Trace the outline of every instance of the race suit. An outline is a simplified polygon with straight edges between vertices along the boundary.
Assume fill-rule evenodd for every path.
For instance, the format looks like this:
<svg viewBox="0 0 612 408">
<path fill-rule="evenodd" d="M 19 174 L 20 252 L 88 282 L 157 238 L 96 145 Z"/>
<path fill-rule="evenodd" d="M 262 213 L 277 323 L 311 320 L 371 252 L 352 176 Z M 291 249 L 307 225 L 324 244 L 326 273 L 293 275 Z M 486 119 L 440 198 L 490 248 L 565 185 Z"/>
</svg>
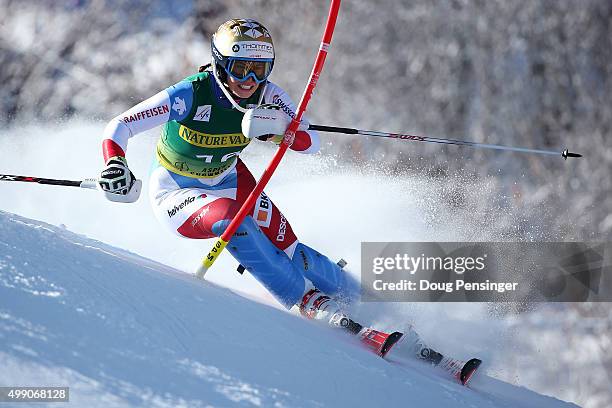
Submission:
<svg viewBox="0 0 612 408">
<path fill-rule="evenodd" d="M 104 131 L 103 152 L 105 161 L 114 156 L 125 156 L 129 137 L 163 124 L 161 136 L 157 143 L 156 158 L 149 180 L 149 195 L 157 220 L 182 237 L 196 239 L 212 238 L 222 233 L 255 186 L 254 177 L 238 155 L 252 141 L 241 133 L 241 122 L 244 114 L 231 105 L 210 72 L 205 71 L 191 76 L 142 102 L 111 120 Z M 237 232 L 231 240 L 230 252 L 288 308 L 299 301 L 307 284 L 304 277 L 326 292 L 336 293 L 348 285 L 341 269 L 330 266 L 327 258 L 299 242 L 288 221 L 266 194 L 262 193 L 242 225 L 242 235 L 250 235 L 249 242 Z M 279 86 L 269 82 L 261 85 L 250 98 L 236 101 L 241 107 L 249 109 L 264 103 L 276 104 L 290 117 L 294 116 L 294 103 Z M 291 149 L 303 153 L 316 153 L 319 148 L 319 138 L 315 131 L 298 131 Z M 272 245 L 257 239 L 258 228 Z M 259 248 L 255 251 L 239 247 L 242 239 L 243 246 Z M 314 265 L 322 262 L 323 266 L 316 272 Z M 293 257 L 297 247 L 301 257 Z M 284 252 L 281 259 L 275 247 Z M 255 227 L 248 227 L 253 220 Z"/>
</svg>

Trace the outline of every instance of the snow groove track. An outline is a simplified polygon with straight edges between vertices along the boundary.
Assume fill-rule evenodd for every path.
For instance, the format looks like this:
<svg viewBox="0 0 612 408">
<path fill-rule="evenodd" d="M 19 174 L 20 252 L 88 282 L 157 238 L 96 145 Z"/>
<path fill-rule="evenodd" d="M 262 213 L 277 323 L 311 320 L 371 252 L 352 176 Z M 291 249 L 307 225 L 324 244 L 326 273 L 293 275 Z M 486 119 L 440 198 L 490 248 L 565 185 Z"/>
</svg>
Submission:
<svg viewBox="0 0 612 408">
<path fill-rule="evenodd" d="M 438 378 L 434 371 L 417 366 L 410 370 L 384 361 L 356 346 L 340 333 L 314 325 L 282 311 L 241 297 L 230 291 L 155 262 L 53 226 L 0 211 L 0 381 L 0 385 L 70 386 L 71 406 L 125 406 L 174 407 L 227 406 L 298 407 L 345 406 L 356 407 L 384 405 L 430 407 L 568 407 L 573 405 L 486 377 L 474 378 L 474 390 Z"/>
</svg>

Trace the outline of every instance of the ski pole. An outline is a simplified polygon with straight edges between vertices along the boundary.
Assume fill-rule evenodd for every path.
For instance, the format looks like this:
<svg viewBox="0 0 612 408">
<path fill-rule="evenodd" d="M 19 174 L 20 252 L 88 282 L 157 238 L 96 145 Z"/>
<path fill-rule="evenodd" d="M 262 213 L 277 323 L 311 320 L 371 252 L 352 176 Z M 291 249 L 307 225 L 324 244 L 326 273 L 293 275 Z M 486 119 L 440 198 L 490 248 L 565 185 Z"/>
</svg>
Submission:
<svg viewBox="0 0 612 408">
<path fill-rule="evenodd" d="M 492 149 L 546 155 L 562 156 L 565 160 L 569 157 L 582 157 L 582 154 L 570 152 L 566 149 L 561 152 L 557 151 L 517 147 L 480 143 L 469 141 L 432 137 L 417 135 L 392 133 L 362 130 L 350 128 L 317 125 L 311 124 L 308 129 L 327 132 L 349 134 L 356 134 L 366 136 L 382 137 L 410 141 L 414 141 L 452 145 L 467 146 L 478 148 Z"/>
<path fill-rule="evenodd" d="M 74 187 L 78 187 L 86 189 L 98 190 L 102 191 L 100 187 L 97 179 L 91 178 L 78 181 L 72 180 L 66 180 L 45 178 L 25 176 L 0 174 L 0 181 L 10 181 L 36 183 L 46 185 L 50 185 Z M 104 192 L 107 198 L 112 201 L 129 203 L 137 201 L 139 197 L 142 185 L 142 180 L 135 180 L 134 184 L 128 194 L 126 195 L 113 194 L 108 192 Z"/>
<path fill-rule="evenodd" d="M 62 186 L 79 187 L 89 189 L 97 189 L 97 179 L 85 179 L 80 181 L 66 180 L 44 178 L 24 176 L 0 174 L 0 181 L 32 182 L 33 183 Z"/>
<path fill-rule="evenodd" d="M 306 87 L 297 108 L 296 114 L 285 133 L 281 144 L 268 166 L 257 183 L 254 189 L 243 204 L 238 212 L 219 239 L 218 238 L 212 249 L 202 261 L 195 274 L 198 278 L 203 279 L 206 272 L 212 265 L 223 250 L 243 220 L 251 210 L 257 199 L 261 194 L 280 162 L 287 149 L 293 142 L 297 130 L 304 112 L 309 102 L 322 70 L 332 37 L 340 5 L 341 0 L 331 0 L 329 12 L 323 36 L 315 62 Z"/>
</svg>

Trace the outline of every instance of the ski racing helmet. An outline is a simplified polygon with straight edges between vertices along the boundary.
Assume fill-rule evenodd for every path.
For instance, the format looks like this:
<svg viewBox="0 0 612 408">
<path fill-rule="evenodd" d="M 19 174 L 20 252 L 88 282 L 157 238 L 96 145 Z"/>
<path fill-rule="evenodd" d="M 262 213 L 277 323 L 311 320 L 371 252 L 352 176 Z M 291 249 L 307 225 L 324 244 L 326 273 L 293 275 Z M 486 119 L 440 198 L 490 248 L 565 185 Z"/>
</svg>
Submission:
<svg viewBox="0 0 612 408">
<path fill-rule="evenodd" d="M 266 81 L 271 72 L 275 57 L 274 47 L 270 33 L 261 23 L 251 19 L 232 19 L 223 23 L 213 35 L 211 42 L 211 50 L 213 58 L 213 66 L 224 82 L 227 75 L 240 82 L 251 78 L 258 84 Z"/>
</svg>

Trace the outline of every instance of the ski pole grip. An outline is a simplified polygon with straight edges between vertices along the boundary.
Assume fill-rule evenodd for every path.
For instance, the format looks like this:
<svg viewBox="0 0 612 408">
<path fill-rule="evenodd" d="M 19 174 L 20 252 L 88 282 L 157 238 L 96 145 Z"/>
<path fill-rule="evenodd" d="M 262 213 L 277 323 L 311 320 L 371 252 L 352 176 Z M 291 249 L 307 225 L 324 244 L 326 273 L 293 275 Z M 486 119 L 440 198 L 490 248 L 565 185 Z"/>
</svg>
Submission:
<svg viewBox="0 0 612 408">
<path fill-rule="evenodd" d="M 221 253 L 227 245 L 228 241 L 218 238 L 215 244 L 211 250 L 203 260 L 199 266 L 196 271 L 196 277 L 200 279 L 204 279 L 204 276 L 209 268 L 210 268 Z"/>
</svg>

